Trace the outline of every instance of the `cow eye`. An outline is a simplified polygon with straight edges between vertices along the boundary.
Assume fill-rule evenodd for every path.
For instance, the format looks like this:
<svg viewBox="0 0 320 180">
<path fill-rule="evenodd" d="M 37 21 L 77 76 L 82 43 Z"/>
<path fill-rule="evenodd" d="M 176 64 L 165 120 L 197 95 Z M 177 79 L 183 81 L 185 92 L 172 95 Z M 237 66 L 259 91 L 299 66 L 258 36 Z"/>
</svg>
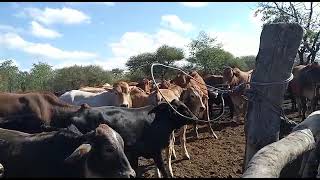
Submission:
<svg viewBox="0 0 320 180">
<path fill-rule="evenodd" d="M 105 151 L 109 153 L 113 153 L 114 151 L 114 149 L 112 148 L 106 148 Z"/>
<path fill-rule="evenodd" d="M 191 98 L 195 98 L 195 95 L 191 94 L 190 96 Z"/>
</svg>

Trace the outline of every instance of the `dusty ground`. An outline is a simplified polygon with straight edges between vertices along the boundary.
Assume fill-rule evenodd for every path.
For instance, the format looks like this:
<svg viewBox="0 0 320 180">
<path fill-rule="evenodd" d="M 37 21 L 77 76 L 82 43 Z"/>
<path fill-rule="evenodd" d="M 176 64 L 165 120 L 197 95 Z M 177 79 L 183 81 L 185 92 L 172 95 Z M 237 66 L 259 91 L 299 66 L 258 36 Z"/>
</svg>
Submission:
<svg viewBox="0 0 320 180">
<path fill-rule="evenodd" d="M 195 177 L 211 177 L 224 178 L 231 177 L 236 178 L 242 176 L 242 168 L 245 150 L 244 125 L 238 125 L 234 123 L 226 123 L 222 124 L 214 124 L 213 128 L 219 139 L 215 139 L 210 136 L 209 130 L 206 125 L 199 126 L 199 131 L 200 139 L 197 140 L 193 138 L 192 129 L 192 125 L 187 132 L 187 148 L 192 160 L 182 160 L 182 150 L 178 141 L 175 146 L 177 157 L 177 159 L 172 161 L 173 172 L 175 177 L 181 178 L 184 177 L 188 178 Z M 143 158 L 139 158 L 139 165 L 144 177 L 148 178 L 155 177 L 155 168 L 152 160 L 147 160 Z M 289 113 L 289 109 L 292 105 L 287 102 L 283 106 L 287 113 L 287 117 L 296 121 L 300 121 L 298 117 L 296 119 L 297 113 Z M 225 116 L 223 119 L 228 120 Z"/>
</svg>

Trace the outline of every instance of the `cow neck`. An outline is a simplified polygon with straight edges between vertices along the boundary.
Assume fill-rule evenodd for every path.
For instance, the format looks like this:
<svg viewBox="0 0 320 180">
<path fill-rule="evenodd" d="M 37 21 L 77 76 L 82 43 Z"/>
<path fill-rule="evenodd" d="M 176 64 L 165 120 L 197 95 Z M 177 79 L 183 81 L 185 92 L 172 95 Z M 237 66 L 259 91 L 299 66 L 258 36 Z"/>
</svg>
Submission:
<svg viewBox="0 0 320 180">
<path fill-rule="evenodd" d="M 64 153 L 70 154 L 78 147 L 85 142 L 85 139 L 81 136 L 76 134 L 71 131 L 64 129 L 60 129 L 62 130 L 50 132 L 46 132 L 34 134 L 30 134 L 30 135 L 28 138 L 29 141 L 32 141 L 32 143 L 40 144 L 45 145 L 47 144 L 49 148 L 51 145 L 51 148 L 53 144 L 57 144 L 55 145 L 61 144 L 62 147 L 69 147 L 67 148 L 71 151 L 70 152 L 66 152 Z"/>
</svg>

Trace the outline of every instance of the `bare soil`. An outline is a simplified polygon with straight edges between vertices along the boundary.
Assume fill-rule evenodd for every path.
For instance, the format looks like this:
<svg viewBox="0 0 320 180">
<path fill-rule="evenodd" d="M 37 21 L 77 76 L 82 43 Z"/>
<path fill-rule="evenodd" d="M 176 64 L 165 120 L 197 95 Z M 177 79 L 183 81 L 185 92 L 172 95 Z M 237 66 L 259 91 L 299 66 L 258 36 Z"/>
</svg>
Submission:
<svg viewBox="0 0 320 180">
<path fill-rule="evenodd" d="M 176 143 L 175 148 L 177 156 L 177 159 L 172 161 L 172 165 L 174 177 L 183 178 L 197 178 L 201 177 L 214 178 L 239 178 L 242 174 L 242 168 L 245 152 L 245 140 L 244 125 L 232 122 L 228 123 L 219 123 L 213 124 L 212 128 L 217 135 L 219 139 L 214 139 L 211 134 L 207 125 L 200 125 L 198 130 L 200 138 L 195 140 L 192 130 L 193 126 L 189 126 L 187 133 L 187 149 L 191 158 L 190 160 L 183 160 L 182 149 L 178 141 Z M 152 159 L 139 158 L 139 171 L 142 171 L 142 177 L 149 178 L 155 177 L 155 167 Z M 283 106 L 288 118 L 289 118 L 298 122 L 301 120 L 297 116 L 297 112 L 293 113 L 290 113 L 291 103 L 286 102 Z M 226 121 L 230 120 L 225 116 L 221 118 Z M 225 115 L 229 115 L 227 111 Z M 176 138 L 177 141 L 180 138 Z"/>
</svg>

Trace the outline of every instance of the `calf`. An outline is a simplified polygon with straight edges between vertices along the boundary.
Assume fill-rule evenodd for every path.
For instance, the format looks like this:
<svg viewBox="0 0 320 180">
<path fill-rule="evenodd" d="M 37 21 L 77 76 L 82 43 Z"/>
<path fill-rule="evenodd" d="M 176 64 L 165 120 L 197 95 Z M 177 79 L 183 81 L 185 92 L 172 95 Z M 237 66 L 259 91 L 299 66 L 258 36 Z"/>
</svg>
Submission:
<svg viewBox="0 0 320 180">
<path fill-rule="evenodd" d="M 140 88 L 136 87 L 135 87 L 130 91 L 130 95 L 132 100 L 132 108 L 137 108 L 146 106 L 151 105 L 156 105 L 161 101 L 161 97 L 159 93 L 156 92 L 158 91 L 154 91 L 150 94 L 147 94 L 145 91 Z"/>
<path fill-rule="evenodd" d="M 154 107 L 152 106 L 141 107 L 143 108 L 127 108 L 106 106 L 104 107 L 96 107 L 88 108 L 83 106 L 71 119 L 71 122 L 82 132 L 86 131 L 100 123 L 106 123 L 120 134 L 124 140 L 126 154 L 135 171 L 138 166 L 138 157 L 142 156 L 146 158 L 152 158 L 157 166 L 165 177 L 169 177 L 169 175 L 165 169 L 161 153 L 161 151 L 169 145 L 170 136 L 175 129 L 179 129 L 184 125 L 192 123 L 193 121 L 179 115 L 166 103 L 162 103 Z M 179 112 L 184 115 L 190 117 L 195 118 L 195 117 L 182 101 L 173 100 L 170 104 Z"/>
<path fill-rule="evenodd" d="M 4 177 L 108 177 L 135 177 L 135 173 L 132 168 L 127 158 L 124 153 L 124 144 L 120 135 L 105 124 L 102 124 L 94 130 L 84 135 L 65 129 L 61 129 L 58 131 L 46 132 L 35 134 L 28 134 L 17 131 L 4 129 L 0 128 L 0 161 L 5 167 Z"/>
</svg>

